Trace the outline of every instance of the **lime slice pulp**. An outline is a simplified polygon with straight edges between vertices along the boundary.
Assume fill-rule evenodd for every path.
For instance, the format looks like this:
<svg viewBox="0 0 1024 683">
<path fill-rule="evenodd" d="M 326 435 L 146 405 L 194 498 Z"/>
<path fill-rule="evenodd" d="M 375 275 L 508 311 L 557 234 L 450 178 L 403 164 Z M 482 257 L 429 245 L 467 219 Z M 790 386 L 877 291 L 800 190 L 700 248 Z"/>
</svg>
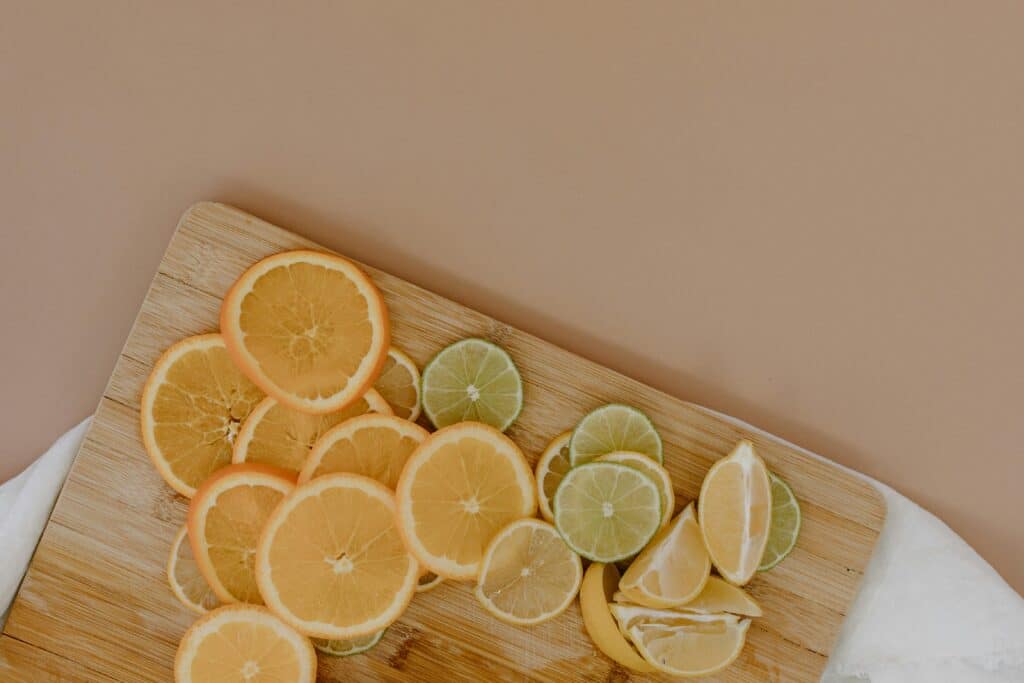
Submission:
<svg viewBox="0 0 1024 683">
<path fill-rule="evenodd" d="M 584 464 L 604 455 L 618 451 L 631 451 L 646 455 L 661 464 L 663 459 L 661 439 L 652 422 L 644 413 L 634 407 L 621 404 L 609 404 L 596 409 L 585 416 L 578 424 L 574 431 L 570 444 L 570 460 L 573 466 Z"/>
<path fill-rule="evenodd" d="M 791 552 L 797 541 L 801 525 L 801 513 L 799 504 L 789 485 L 776 475 L 769 473 L 771 487 L 772 507 L 771 525 L 768 540 L 757 571 L 768 571 L 780 563 Z"/>
<path fill-rule="evenodd" d="M 522 382 L 518 370 L 507 352 L 489 341 L 470 337 L 455 343 L 442 350 L 428 363 L 422 374 L 421 399 L 423 410 L 437 429 L 462 421 L 475 421 L 484 423 L 503 431 L 507 429 L 518 416 L 523 404 Z"/>
</svg>

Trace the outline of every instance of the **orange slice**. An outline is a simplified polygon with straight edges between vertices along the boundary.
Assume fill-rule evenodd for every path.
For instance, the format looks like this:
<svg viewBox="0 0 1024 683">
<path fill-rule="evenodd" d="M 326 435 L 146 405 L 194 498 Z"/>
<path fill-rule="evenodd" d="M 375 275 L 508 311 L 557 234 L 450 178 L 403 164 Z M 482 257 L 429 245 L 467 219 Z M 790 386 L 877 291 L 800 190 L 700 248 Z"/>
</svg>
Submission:
<svg viewBox="0 0 1024 683">
<path fill-rule="evenodd" d="M 347 420 L 327 432 L 313 447 L 299 475 L 299 482 L 303 483 L 321 475 L 337 472 L 347 472 L 368 476 L 393 490 L 409 455 L 430 435 L 425 429 L 414 423 L 392 415 L 368 414 Z"/>
<path fill-rule="evenodd" d="M 187 526 L 182 526 L 173 540 L 167 567 L 167 576 L 172 592 L 181 603 L 192 611 L 202 614 L 221 605 L 219 600 L 200 571 L 193 555 L 191 545 L 187 540 Z"/>
<path fill-rule="evenodd" d="M 263 524 L 273 510 L 294 487 L 294 476 L 285 471 L 263 465 L 239 464 L 223 468 L 202 485 L 191 502 L 187 522 L 189 538 L 198 568 L 217 597 L 225 603 L 242 602 L 262 604 L 254 573 L 257 543 Z"/>
<path fill-rule="evenodd" d="M 555 521 L 551 505 L 551 501 L 562 479 L 571 467 L 569 460 L 569 443 L 573 431 L 567 431 L 553 439 L 539 458 L 535 470 L 535 476 L 540 513 L 544 519 L 550 522 Z"/>
<path fill-rule="evenodd" d="M 485 609 L 500 620 L 517 625 L 535 625 L 557 617 L 571 604 L 579 589 L 583 574 L 580 557 L 569 548 L 554 527 L 549 523 L 534 519 L 520 519 L 503 528 L 491 541 L 483 559 L 475 591 L 478 600 Z"/>
<path fill-rule="evenodd" d="M 711 563 L 702 538 L 695 514 L 694 506 L 691 502 L 669 525 L 660 531 L 631 564 L 620 581 L 620 590 L 632 601 L 648 607 L 672 607 L 685 604 L 700 595 L 709 578 Z"/>
<path fill-rule="evenodd" d="M 587 570 L 580 589 L 580 603 L 583 621 L 586 631 L 600 651 L 616 662 L 630 669 L 641 672 L 651 672 L 656 670 L 642 658 L 620 631 L 611 613 L 608 602 L 619 582 L 619 572 L 614 564 L 593 563 Z"/>
<path fill-rule="evenodd" d="M 426 569 L 446 578 L 468 580 L 476 578 L 487 545 L 501 528 L 518 519 L 532 516 L 536 511 L 536 490 L 532 472 L 518 446 L 494 427 L 477 422 L 462 422 L 441 429 L 425 440 L 410 457 L 401 475 L 396 489 L 400 530 L 410 550 Z"/>
<path fill-rule="evenodd" d="M 418 581 L 416 589 L 417 593 L 427 592 L 435 588 L 444 581 L 443 577 L 437 575 L 428 571 L 421 575 Z"/>
<path fill-rule="evenodd" d="M 391 414 L 391 408 L 375 390 L 369 389 L 366 394 L 339 411 L 318 415 L 303 413 L 280 403 L 270 396 L 257 405 L 243 425 L 235 441 L 232 459 L 234 463 L 249 462 L 265 464 L 297 472 L 301 470 L 315 442 L 331 428 L 350 418 L 372 412 Z"/>
<path fill-rule="evenodd" d="M 338 473 L 322 476 L 297 487 L 272 513 L 261 535 L 256 558 L 256 575 L 260 590 L 269 608 L 305 635 L 332 640 L 350 639 L 380 631 L 400 617 L 411 600 L 421 572 L 415 558 L 407 552 L 397 527 L 394 494 L 380 483 L 358 474 Z"/>
<path fill-rule="evenodd" d="M 395 415 L 414 422 L 421 413 L 420 394 L 420 373 L 414 361 L 404 352 L 392 346 L 389 350 L 381 372 L 374 386 L 391 406 Z"/>
<path fill-rule="evenodd" d="M 173 345 L 158 359 L 143 389 L 140 414 L 143 443 L 150 458 L 165 481 L 176 491 L 187 497 L 193 496 L 197 488 L 210 474 L 231 462 L 232 445 L 240 426 L 264 395 L 233 363 L 220 334 L 207 334 L 187 338 Z"/>
<path fill-rule="evenodd" d="M 317 667 L 316 654 L 310 641 L 271 613 L 266 608 L 240 604 L 225 606 L 214 610 L 197 621 L 186 631 L 179 645 L 174 664 L 174 680 L 178 683 L 301 683 L 315 683 Z"/>
<path fill-rule="evenodd" d="M 771 487 L 767 469 L 750 441 L 742 439 L 730 455 L 717 461 L 710 469 L 703 482 L 698 503 L 700 525 L 706 547 L 713 563 L 723 578 L 735 585 L 744 585 L 749 581 L 759 566 L 769 536 L 772 514 Z"/>
<path fill-rule="evenodd" d="M 227 293 L 221 309 L 220 322 L 227 348 L 239 366 L 262 389 L 282 403 L 302 412 L 321 414 L 340 410 L 371 389 L 385 361 L 390 335 L 387 311 L 379 290 L 356 265 L 336 255 L 307 251 L 292 251 L 269 256 L 249 268 Z"/>
</svg>

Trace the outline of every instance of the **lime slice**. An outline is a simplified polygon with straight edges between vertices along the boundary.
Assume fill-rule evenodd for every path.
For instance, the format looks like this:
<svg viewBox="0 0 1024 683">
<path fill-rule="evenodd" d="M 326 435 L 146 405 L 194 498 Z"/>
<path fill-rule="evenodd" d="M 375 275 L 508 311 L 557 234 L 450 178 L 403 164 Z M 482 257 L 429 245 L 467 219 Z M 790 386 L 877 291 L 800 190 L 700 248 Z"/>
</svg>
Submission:
<svg viewBox="0 0 1024 683">
<path fill-rule="evenodd" d="M 455 343 L 442 350 L 428 363 L 422 374 L 422 408 L 437 429 L 466 420 L 481 422 L 503 431 L 509 427 L 519 414 L 523 401 L 521 377 L 510 356 L 501 348 L 485 340 L 470 338 Z"/>
<path fill-rule="evenodd" d="M 644 413 L 630 406 L 619 404 L 609 404 L 592 411 L 581 420 L 575 429 L 570 444 L 570 461 L 574 467 L 591 461 L 601 456 L 618 451 L 631 451 L 646 455 L 661 464 L 663 460 L 661 439 L 652 422 Z"/>
<path fill-rule="evenodd" d="M 791 552 L 797 541 L 801 525 L 801 513 L 799 504 L 789 485 L 775 475 L 769 472 L 769 476 L 771 487 L 772 509 L 771 526 L 768 539 L 758 571 L 767 571 L 775 567 Z"/>
<path fill-rule="evenodd" d="M 313 646 L 320 652 L 332 656 L 345 657 L 365 652 L 377 645 L 385 633 L 386 628 L 372 634 L 365 636 L 348 640 L 334 640 L 312 639 Z"/>
<path fill-rule="evenodd" d="M 553 502 L 555 525 L 569 546 L 580 555 L 592 561 L 608 563 L 618 561 L 636 554 L 650 541 L 660 526 L 662 514 L 660 493 L 657 485 L 646 475 L 635 469 L 614 462 L 593 462 L 571 469 L 564 477 L 555 494 Z"/>
</svg>

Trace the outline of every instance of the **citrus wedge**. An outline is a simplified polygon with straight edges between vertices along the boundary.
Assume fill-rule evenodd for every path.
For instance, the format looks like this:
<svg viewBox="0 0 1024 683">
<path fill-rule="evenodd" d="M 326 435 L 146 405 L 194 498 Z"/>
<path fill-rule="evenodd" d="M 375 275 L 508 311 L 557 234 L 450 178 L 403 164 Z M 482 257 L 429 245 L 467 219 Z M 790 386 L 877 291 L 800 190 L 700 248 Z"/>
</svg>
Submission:
<svg viewBox="0 0 1024 683">
<path fill-rule="evenodd" d="M 759 605 L 746 591 L 715 576 L 711 576 L 700 594 L 693 600 L 676 608 L 678 611 L 705 614 L 729 613 L 743 616 L 760 617 L 763 613 Z"/>
<path fill-rule="evenodd" d="M 744 645 L 746 634 L 751 623 L 750 619 L 740 619 L 732 614 L 710 615 L 693 614 L 667 624 L 643 620 L 628 627 L 627 632 L 629 638 L 643 658 L 660 671 L 679 677 L 696 677 L 712 675 L 728 667 L 739 655 Z"/>
<path fill-rule="evenodd" d="M 312 644 L 317 651 L 334 657 L 345 657 L 366 652 L 378 644 L 387 630 L 383 629 L 367 636 L 346 640 L 334 640 L 312 639 Z"/>
<path fill-rule="evenodd" d="M 533 625 L 547 621 L 559 615 L 571 604 L 579 589 L 583 574 L 580 557 L 567 546 L 554 527 L 548 523 L 534 519 L 521 519 L 506 526 L 494 537 L 485 552 L 475 590 L 476 596 L 485 609 L 500 620 L 517 625 Z"/>
<path fill-rule="evenodd" d="M 378 414 L 367 414 L 347 420 L 327 432 L 314 446 L 299 475 L 299 482 L 303 483 L 321 475 L 336 472 L 347 472 L 364 475 L 376 480 L 393 490 L 409 456 L 429 435 L 425 429 L 414 423 L 395 416 Z"/>
<path fill-rule="evenodd" d="M 335 255 L 310 251 L 290 251 L 267 257 L 247 269 L 225 296 L 220 313 L 220 327 L 230 354 L 250 379 L 281 403 L 304 412 L 320 414 L 338 411 L 365 394 L 372 386 L 385 362 L 390 336 L 387 310 L 379 290 L 355 264 Z"/>
<path fill-rule="evenodd" d="M 424 369 L 422 377 L 422 407 L 427 416 L 436 427 L 440 428 L 464 421 L 481 421 L 504 432 L 518 416 L 523 404 L 522 384 L 519 372 L 508 353 L 496 345 L 483 339 L 469 338 L 450 345 L 437 354 Z"/>
<path fill-rule="evenodd" d="M 544 519 L 550 522 L 554 521 L 551 501 L 562 479 L 571 466 L 568 457 L 568 444 L 573 432 L 566 432 L 554 438 L 540 457 L 535 468 L 535 472 L 539 509 Z"/>
<path fill-rule="evenodd" d="M 231 462 L 232 445 L 241 424 L 265 394 L 233 364 L 220 334 L 207 334 L 187 338 L 171 346 L 158 360 L 144 386 L 141 401 L 140 418 L 143 443 L 150 458 L 168 485 L 186 497 L 194 496 L 197 487 L 211 474 Z"/>
<path fill-rule="evenodd" d="M 216 596 L 224 603 L 242 602 L 262 604 L 254 573 L 254 558 L 261 529 L 273 510 L 294 487 L 294 474 L 264 465 L 242 464 L 224 467 L 202 485 L 190 503 L 188 517 L 188 535 L 197 566 Z"/>
<path fill-rule="evenodd" d="M 376 390 L 371 389 L 365 394 L 339 411 L 317 415 L 300 412 L 281 403 L 272 397 L 268 397 L 258 404 L 243 424 L 234 445 L 232 461 L 236 463 L 249 462 L 266 464 L 296 472 L 302 469 L 314 444 L 326 431 L 348 419 L 371 412 L 390 414 L 392 409 Z"/>
<path fill-rule="evenodd" d="M 205 613 L 221 604 L 200 571 L 192 553 L 191 545 L 187 540 L 187 526 L 182 526 L 173 540 L 167 567 L 167 576 L 172 592 L 182 604 L 191 610 L 201 614 Z"/>
<path fill-rule="evenodd" d="M 221 607 L 203 616 L 188 629 L 180 642 L 174 664 L 174 680 L 179 683 L 315 683 L 317 664 L 316 654 L 309 640 L 262 607 L 238 604 Z"/>
<path fill-rule="evenodd" d="M 273 612 L 306 635 L 329 640 L 347 640 L 381 631 L 400 617 L 409 604 L 421 572 L 416 560 L 406 550 L 396 525 L 395 504 L 393 493 L 379 482 L 357 474 L 338 473 L 321 476 L 295 488 L 272 513 L 261 534 L 256 557 L 256 577 L 262 597 Z"/>
<path fill-rule="evenodd" d="M 658 530 L 661 520 L 661 494 L 653 481 L 637 470 L 620 464 L 608 462 L 593 462 L 571 469 L 563 479 L 555 495 L 553 504 L 556 527 L 571 548 L 580 555 L 595 562 L 615 562 L 632 556 L 644 548 Z"/>
<path fill-rule="evenodd" d="M 406 353 L 392 346 L 389 350 L 380 374 L 373 386 L 392 408 L 395 415 L 414 422 L 421 413 L 420 398 L 420 373 L 415 363 Z"/>
<path fill-rule="evenodd" d="M 645 547 L 623 575 L 619 588 L 631 600 L 641 605 L 652 607 L 671 607 L 685 604 L 700 595 L 709 578 L 711 563 L 703 542 L 692 502 Z"/>
<path fill-rule="evenodd" d="M 613 462 L 634 468 L 651 478 L 658 487 L 661 494 L 662 512 L 661 527 L 665 526 L 671 521 L 675 506 L 675 496 L 670 476 L 667 470 L 648 456 L 637 453 L 625 451 L 619 451 L 599 457 L 597 461 Z"/>
<path fill-rule="evenodd" d="M 580 421 L 574 431 L 570 444 L 570 462 L 575 466 L 589 462 L 601 456 L 618 451 L 628 451 L 641 453 L 662 464 L 663 452 L 662 441 L 652 422 L 644 413 L 633 407 L 620 404 L 609 404 L 593 410 Z"/>
<path fill-rule="evenodd" d="M 619 582 L 619 573 L 614 564 L 593 563 L 587 570 L 580 589 L 580 604 L 584 626 L 591 639 L 601 652 L 616 662 L 630 669 L 641 672 L 650 672 L 656 669 L 643 659 L 621 633 L 609 609 L 608 601 Z"/>
<path fill-rule="evenodd" d="M 757 571 L 767 571 L 773 568 L 789 555 L 796 543 L 800 532 L 802 518 L 799 504 L 791 488 L 780 478 L 769 471 L 772 503 L 771 526 L 766 546 Z"/>
<path fill-rule="evenodd" d="M 409 548 L 425 568 L 443 577 L 460 580 L 475 580 L 487 546 L 497 532 L 512 521 L 533 515 L 536 511 L 536 495 L 533 474 L 518 446 L 496 429 L 478 422 L 463 422 L 441 429 L 425 440 L 408 459 L 397 486 L 399 525 Z"/>
<path fill-rule="evenodd" d="M 444 581 L 443 577 L 437 575 L 428 571 L 421 575 L 418 581 L 416 589 L 417 593 L 427 592 L 435 588 Z"/>
<path fill-rule="evenodd" d="M 741 440 L 729 456 L 719 460 L 711 467 L 702 484 L 698 506 L 700 524 L 705 544 L 712 561 L 722 577 L 731 583 L 742 586 L 749 581 L 760 564 L 767 543 L 771 522 L 771 491 L 767 468 L 749 440 Z"/>
</svg>

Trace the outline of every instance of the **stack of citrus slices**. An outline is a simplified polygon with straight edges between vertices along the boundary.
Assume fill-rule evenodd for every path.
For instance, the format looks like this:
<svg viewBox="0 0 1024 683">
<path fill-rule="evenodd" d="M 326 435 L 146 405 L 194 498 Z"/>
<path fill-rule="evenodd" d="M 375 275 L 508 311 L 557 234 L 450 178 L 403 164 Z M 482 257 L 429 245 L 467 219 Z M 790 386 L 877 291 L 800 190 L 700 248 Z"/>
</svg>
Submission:
<svg viewBox="0 0 1024 683">
<path fill-rule="evenodd" d="M 156 363 L 141 398 L 141 428 L 147 452 L 166 483 L 190 501 L 187 521 L 172 542 L 166 573 L 173 593 L 184 606 L 203 615 L 183 636 L 175 664 L 175 680 L 184 682 L 315 681 L 317 651 L 326 656 L 351 656 L 372 650 L 415 597 L 444 582 L 470 582 L 481 608 L 505 622 L 527 627 L 555 618 L 570 607 L 578 594 L 586 630 L 602 653 L 630 669 L 694 676 L 717 672 L 737 658 L 759 606 L 739 586 L 781 561 L 796 543 L 800 518 L 797 500 L 745 441 L 708 471 L 698 500 L 675 514 L 676 498 L 660 435 L 648 417 L 630 405 L 610 404 L 596 409 L 550 443 L 533 470 L 520 448 L 505 434 L 523 407 L 522 377 L 508 352 L 485 340 L 470 337 L 440 350 L 420 371 L 410 355 L 391 345 L 388 309 L 373 282 L 353 263 L 331 254 L 297 250 L 270 256 L 250 267 L 229 290 L 221 309 L 219 333 L 190 337 L 171 346 Z"/>
</svg>

